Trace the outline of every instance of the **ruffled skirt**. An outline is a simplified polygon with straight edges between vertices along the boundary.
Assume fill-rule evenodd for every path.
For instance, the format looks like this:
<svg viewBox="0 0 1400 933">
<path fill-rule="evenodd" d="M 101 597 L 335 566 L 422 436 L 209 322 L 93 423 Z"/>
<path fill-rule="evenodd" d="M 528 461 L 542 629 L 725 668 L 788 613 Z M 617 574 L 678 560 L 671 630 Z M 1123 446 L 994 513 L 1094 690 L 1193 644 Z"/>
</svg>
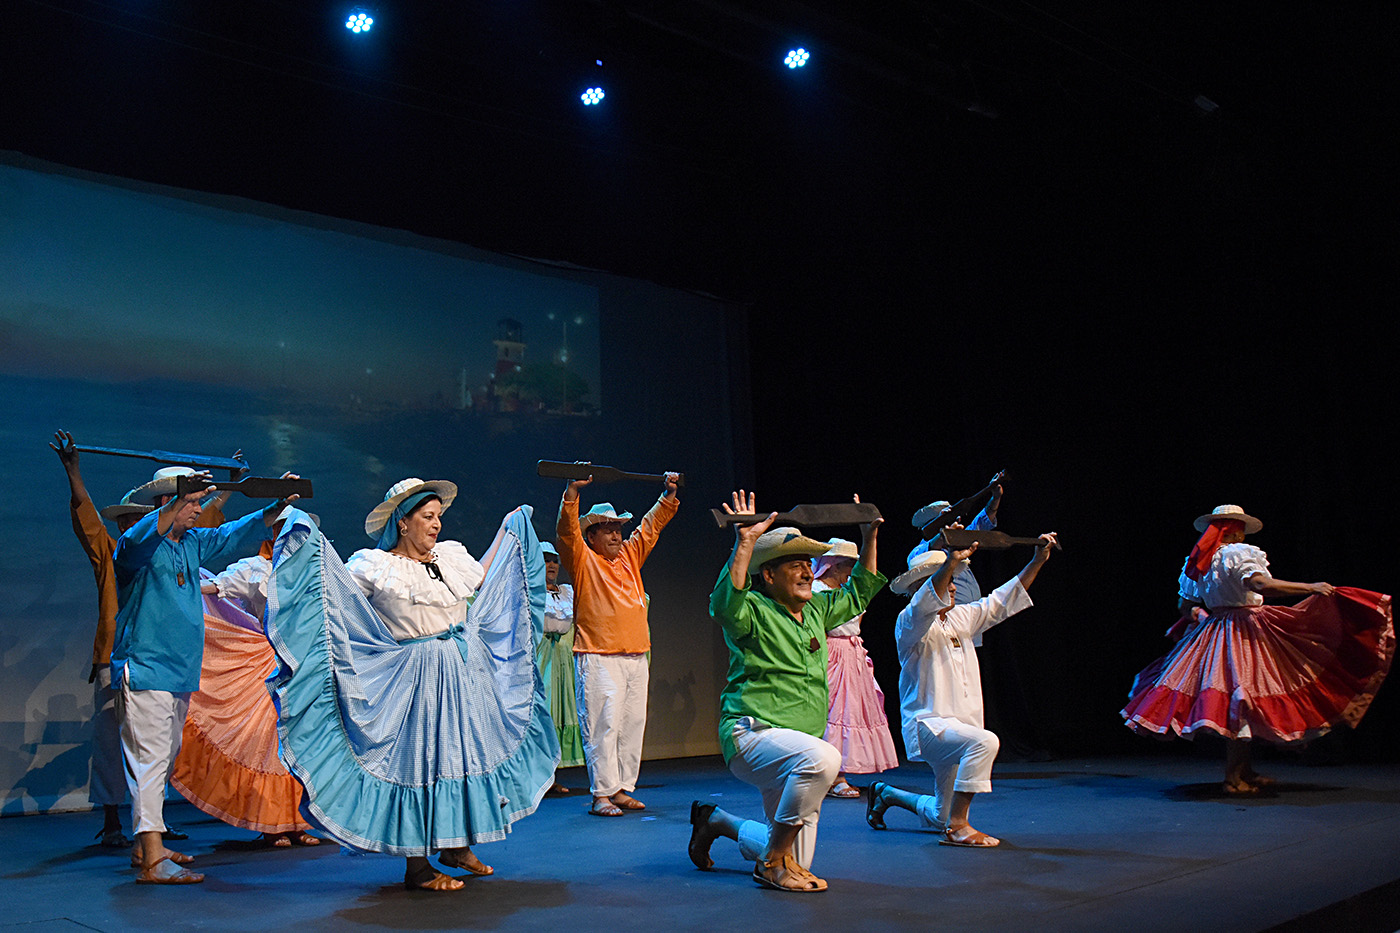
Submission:
<svg viewBox="0 0 1400 933">
<path fill-rule="evenodd" d="M 504 838 L 514 822 L 533 812 L 552 780 L 560 750 L 533 654 L 541 634 L 545 596 L 544 565 L 527 506 L 509 516 L 505 535 L 463 626 L 438 638 L 397 643 L 330 545 L 302 512 L 287 523 L 277 541 L 267 614 L 267 632 L 280 663 L 272 681 L 283 761 L 305 787 L 304 814 L 336 842 L 360 850 L 414 856 Z"/>
<path fill-rule="evenodd" d="M 199 690 L 191 696 L 180 749 L 169 782 L 201 811 L 238 827 L 269 833 L 304 831 L 312 827 L 298 814 L 303 790 L 278 757 L 277 713 L 265 680 L 276 668 L 276 658 L 259 621 L 229 600 L 205 596 L 205 640 Z"/>
<path fill-rule="evenodd" d="M 560 746 L 560 767 L 583 766 L 585 761 L 578 719 L 575 691 L 575 669 L 573 649 L 573 627 L 566 633 L 545 634 L 539 643 L 537 663 L 548 698 L 550 715 L 554 723 Z"/>
<path fill-rule="evenodd" d="M 1201 728 L 1232 738 L 1288 742 L 1315 738 L 1340 723 L 1354 727 L 1362 718 L 1389 669 L 1395 647 L 1390 596 L 1359 589 L 1339 586 L 1331 597 L 1311 596 L 1292 607 L 1266 606 L 1223 610 L 1190 627 L 1175 649 L 1137 675 L 1127 706 L 1121 712 L 1128 727 L 1143 734 L 1190 737 Z"/>
<path fill-rule="evenodd" d="M 899 766 L 884 707 L 884 694 L 874 677 L 873 665 L 858 635 L 827 637 L 830 704 L 824 740 L 842 752 L 842 772 L 865 774 L 887 770 Z"/>
</svg>

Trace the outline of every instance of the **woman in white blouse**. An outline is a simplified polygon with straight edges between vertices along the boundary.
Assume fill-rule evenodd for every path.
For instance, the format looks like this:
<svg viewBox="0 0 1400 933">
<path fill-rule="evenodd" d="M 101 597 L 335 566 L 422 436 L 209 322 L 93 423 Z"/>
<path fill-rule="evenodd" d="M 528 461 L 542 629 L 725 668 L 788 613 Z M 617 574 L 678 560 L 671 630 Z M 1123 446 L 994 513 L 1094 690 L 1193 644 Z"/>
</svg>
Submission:
<svg viewBox="0 0 1400 933">
<path fill-rule="evenodd" d="M 583 766 L 585 762 L 577 711 L 574 654 L 574 593 L 571 584 L 558 582 L 561 557 L 550 542 L 540 542 L 545 566 L 547 596 L 543 621 L 543 634 L 537 650 L 536 661 L 549 701 L 550 712 L 559 740 L 561 752 L 559 767 Z M 549 793 L 561 796 L 571 792 L 556 779 Z"/>
<path fill-rule="evenodd" d="M 1232 795 L 1253 795 L 1272 782 L 1252 769 L 1249 741 L 1257 738 L 1279 743 L 1307 741 L 1339 724 L 1357 725 L 1386 674 L 1395 648 L 1389 595 L 1325 583 L 1296 583 L 1272 577 L 1265 551 L 1243 542 L 1246 535 L 1259 531 L 1263 523 L 1234 505 L 1223 505 L 1195 520 L 1202 535 L 1185 563 L 1178 585 L 1182 618 L 1169 634 L 1181 633 L 1175 649 L 1139 674 L 1122 714 L 1129 728 L 1144 734 L 1191 737 L 1201 728 L 1228 738 L 1224 791 Z M 1263 605 L 1265 597 L 1308 597 L 1293 607 Z"/>
</svg>

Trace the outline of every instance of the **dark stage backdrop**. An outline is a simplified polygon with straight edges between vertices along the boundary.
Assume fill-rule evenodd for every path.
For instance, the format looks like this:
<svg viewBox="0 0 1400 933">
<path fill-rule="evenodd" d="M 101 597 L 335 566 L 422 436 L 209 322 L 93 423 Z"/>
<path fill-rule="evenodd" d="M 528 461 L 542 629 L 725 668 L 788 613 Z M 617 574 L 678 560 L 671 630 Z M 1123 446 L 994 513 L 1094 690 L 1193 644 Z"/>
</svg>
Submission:
<svg viewBox="0 0 1400 933">
<path fill-rule="evenodd" d="M 406 476 L 451 479 L 462 491 L 444 518 L 444 536 L 484 551 L 505 511 L 530 503 L 541 539 L 551 540 L 562 482 L 537 478 L 536 459 L 586 459 L 639 471 L 682 470 L 689 476 L 680 513 L 647 565 L 654 646 L 647 755 L 658 758 L 716 751 L 716 696 L 724 673 L 722 644 L 705 613 L 707 595 L 728 544 L 703 511 L 733 485 L 734 464 L 749 458 L 746 414 L 735 421 L 735 386 L 744 391 L 745 339 L 737 312 L 718 301 L 619 277 L 481 252 L 458 245 L 237 200 L 125 182 L 11 156 L 0 161 L 0 390 L 1 478 L 11 493 L 0 506 L 0 667 L 0 779 L 4 813 L 86 806 L 91 692 L 86 683 L 97 603 L 90 569 L 69 524 L 67 483 L 57 457 L 44 445 L 56 429 L 70 430 L 79 444 L 228 456 L 241 447 L 258 476 L 293 470 L 315 481 L 312 509 L 342 557 L 367 544 L 362 521 L 390 484 Z M 89 491 L 100 508 L 151 477 L 154 462 L 85 453 L 80 461 Z M 661 489 L 630 484 L 588 489 L 585 503 L 604 498 L 641 515 Z M 236 496 L 226 510 L 233 518 L 261 505 Z"/>
</svg>

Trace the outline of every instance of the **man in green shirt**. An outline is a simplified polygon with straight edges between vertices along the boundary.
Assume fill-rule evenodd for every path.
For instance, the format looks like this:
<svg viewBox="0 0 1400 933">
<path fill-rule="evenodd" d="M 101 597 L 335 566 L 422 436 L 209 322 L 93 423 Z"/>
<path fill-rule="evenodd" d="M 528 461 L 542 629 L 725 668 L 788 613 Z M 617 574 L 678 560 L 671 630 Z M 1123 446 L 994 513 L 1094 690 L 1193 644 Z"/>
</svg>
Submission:
<svg viewBox="0 0 1400 933">
<path fill-rule="evenodd" d="M 755 860 L 754 880 L 765 887 L 792 892 L 825 891 L 827 883 L 810 872 L 822 799 L 840 771 L 841 752 L 823 740 L 828 704 L 826 632 L 859 615 L 886 580 L 876 569 L 876 534 L 879 520 L 863 527 L 861 556 L 846 585 L 813 596 L 810 559 L 827 551 L 827 544 L 806 537 L 794 528 L 771 528 L 776 513 L 753 525 L 735 525 L 736 544 L 711 596 L 710 613 L 720 624 L 730 653 L 728 681 L 721 695 L 720 738 L 724 757 L 733 775 L 761 790 L 767 823 L 741 819 L 710 804 L 692 803 L 689 856 L 701 870 L 713 867 L 708 848 L 720 836 L 736 840 L 744 857 Z M 730 514 L 754 514 L 754 495 L 740 490 L 724 508 Z"/>
</svg>

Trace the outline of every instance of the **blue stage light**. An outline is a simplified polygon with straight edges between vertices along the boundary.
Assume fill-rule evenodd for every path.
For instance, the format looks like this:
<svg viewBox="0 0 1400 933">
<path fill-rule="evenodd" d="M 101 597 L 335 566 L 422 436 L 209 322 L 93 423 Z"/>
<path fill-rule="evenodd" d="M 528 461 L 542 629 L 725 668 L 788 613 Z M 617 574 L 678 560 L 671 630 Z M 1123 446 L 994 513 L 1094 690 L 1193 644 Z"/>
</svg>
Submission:
<svg viewBox="0 0 1400 933">
<path fill-rule="evenodd" d="M 600 87 L 589 87 L 581 96 L 582 103 L 586 106 L 598 105 L 605 97 L 604 90 Z"/>
<path fill-rule="evenodd" d="M 804 67 L 810 57 L 810 53 L 801 47 L 788 51 L 783 63 L 790 69 L 795 69 Z"/>
<path fill-rule="evenodd" d="M 372 28 L 374 21 L 368 10 L 358 7 L 350 13 L 345 25 L 347 29 L 356 34 L 367 33 Z"/>
</svg>

